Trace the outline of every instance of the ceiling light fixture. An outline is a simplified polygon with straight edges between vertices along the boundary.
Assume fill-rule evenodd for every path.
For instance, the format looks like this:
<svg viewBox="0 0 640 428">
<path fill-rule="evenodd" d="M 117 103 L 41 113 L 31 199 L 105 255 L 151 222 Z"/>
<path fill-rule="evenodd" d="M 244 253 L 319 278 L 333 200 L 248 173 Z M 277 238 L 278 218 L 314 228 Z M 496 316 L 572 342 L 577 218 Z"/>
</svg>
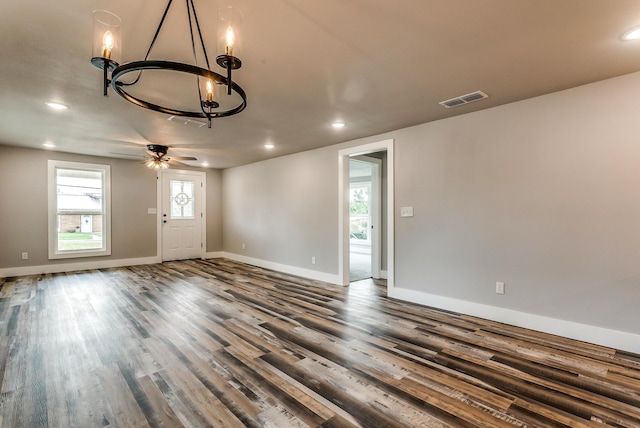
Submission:
<svg viewBox="0 0 640 428">
<path fill-rule="evenodd" d="M 622 40 L 623 40 L 627 41 L 640 39 L 640 27 L 636 27 L 628 31 L 621 36 Z"/>
<path fill-rule="evenodd" d="M 197 161 L 197 158 L 189 156 L 190 157 L 176 157 L 174 156 L 168 157 L 168 153 L 169 147 L 164 145 L 158 144 L 147 144 L 147 150 L 151 153 L 151 157 L 146 161 L 146 166 L 149 168 L 158 170 L 159 169 L 165 169 L 169 168 L 169 162 L 181 161 Z"/>
<path fill-rule="evenodd" d="M 269 150 L 273 149 L 275 147 L 273 143 L 265 143 L 264 145 L 264 149 L 265 148 Z"/>
<path fill-rule="evenodd" d="M 330 125 L 334 128 L 337 129 L 339 129 L 345 127 L 345 123 L 341 122 L 335 122 Z"/>
<path fill-rule="evenodd" d="M 167 169 L 168 167 L 168 161 L 167 159 L 157 158 L 153 158 L 149 160 L 145 163 L 148 168 L 159 170 L 157 169 Z"/>
<path fill-rule="evenodd" d="M 59 110 L 59 111 L 63 110 L 67 110 L 70 108 L 66 105 L 61 103 L 48 101 L 50 102 L 45 102 L 45 105 L 54 110 Z"/>
<path fill-rule="evenodd" d="M 93 12 L 93 47 L 92 64 L 103 71 L 103 95 L 107 97 L 109 85 L 120 97 L 138 106 L 154 111 L 176 116 L 207 119 L 209 129 L 211 127 L 211 119 L 232 116 L 246 109 L 247 101 L 246 93 L 232 78 L 232 70 L 239 69 L 243 64 L 237 56 L 239 48 L 239 32 L 242 16 L 229 0 L 225 0 L 218 10 L 217 51 L 216 64 L 225 70 L 226 76 L 212 70 L 193 0 L 185 0 L 194 64 L 163 60 L 151 60 L 149 57 L 172 5 L 172 0 L 169 0 L 146 54 L 143 60 L 129 62 L 122 65 L 118 63 L 121 49 L 120 28 L 120 18 L 110 12 L 102 10 Z M 196 87 L 199 110 L 184 110 L 184 107 L 170 107 L 162 105 L 155 101 L 144 100 L 142 95 L 133 95 L 131 92 L 141 80 L 145 71 L 156 70 L 179 73 L 196 76 Z M 226 86 L 226 95 L 238 94 L 229 101 L 222 102 L 217 96 L 216 87 Z M 125 83 L 122 78 L 131 73 L 136 73 L 135 79 Z M 199 67 L 197 52 L 201 52 L 201 57 L 206 67 Z"/>
<path fill-rule="evenodd" d="M 47 148 L 55 148 L 56 146 L 56 145 L 50 142 L 47 142 L 43 143 L 43 146 Z"/>
</svg>

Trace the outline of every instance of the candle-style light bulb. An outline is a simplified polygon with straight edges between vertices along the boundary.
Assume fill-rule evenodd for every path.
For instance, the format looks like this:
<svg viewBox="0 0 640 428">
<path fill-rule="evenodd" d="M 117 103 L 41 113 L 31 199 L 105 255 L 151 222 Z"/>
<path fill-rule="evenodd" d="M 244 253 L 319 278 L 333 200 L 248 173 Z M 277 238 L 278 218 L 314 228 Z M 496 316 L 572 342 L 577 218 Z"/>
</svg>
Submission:
<svg viewBox="0 0 640 428">
<path fill-rule="evenodd" d="M 103 37 L 103 57 L 107 59 L 110 59 L 112 49 L 113 49 L 115 42 L 113 35 L 110 31 L 106 31 Z"/>
<path fill-rule="evenodd" d="M 214 88 L 213 83 L 209 78 L 206 83 L 207 101 L 212 101 L 213 99 Z"/>
<path fill-rule="evenodd" d="M 226 46 L 225 53 L 230 56 L 232 55 L 233 49 L 235 42 L 235 36 L 233 28 L 229 26 L 226 31 Z"/>
</svg>

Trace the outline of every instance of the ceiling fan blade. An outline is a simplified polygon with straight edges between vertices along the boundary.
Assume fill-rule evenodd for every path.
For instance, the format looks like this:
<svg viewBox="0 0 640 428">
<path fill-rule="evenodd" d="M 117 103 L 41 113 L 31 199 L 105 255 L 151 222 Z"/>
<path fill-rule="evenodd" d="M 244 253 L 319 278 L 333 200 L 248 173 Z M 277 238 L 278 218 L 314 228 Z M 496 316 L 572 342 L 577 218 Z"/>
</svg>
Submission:
<svg viewBox="0 0 640 428">
<path fill-rule="evenodd" d="M 188 156 L 171 156 L 169 157 L 173 160 L 179 160 L 192 161 L 196 161 L 197 159 L 196 157 Z"/>
<path fill-rule="evenodd" d="M 122 153 L 114 152 L 110 152 L 111 155 L 124 156 L 131 158 L 144 158 L 147 157 L 143 155 L 139 155 L 128 153 Z"/>
</svg>

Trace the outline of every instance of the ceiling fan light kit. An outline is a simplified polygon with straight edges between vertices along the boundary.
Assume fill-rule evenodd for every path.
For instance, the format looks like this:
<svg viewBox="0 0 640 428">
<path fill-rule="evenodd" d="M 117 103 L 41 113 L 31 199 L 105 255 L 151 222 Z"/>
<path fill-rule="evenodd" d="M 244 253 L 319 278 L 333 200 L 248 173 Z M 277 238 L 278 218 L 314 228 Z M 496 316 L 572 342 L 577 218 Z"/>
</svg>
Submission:
<svg viewBox="0 0 640 428">
<path fill-rule="evenodd" d="M 194 161 L 198 159 L 194 157 L 169 157 L 167 156 L 169 148 L 168 146 L 157 144 L 147 144 L 147 150 L 152 153 L 152 157 L 148 159 L 144 162 L 148 168 L 157 170 L 160 169 L 167 169 L 169 166 L 169 161 L 177 161 L 181 160 Z"/>
<path fill-rule="evenodd" d="M 232 78 L 232 71 L 242 67 L 242 61 L 237 57 L 240 45 L 240 31 L 242 16 L 238 9 L 229 1 L 222 1 L 218 11 L 218 21 L 216 49 L 218 53 L 215 63 L 224 70 L 224 75 L 212 70 L 193 0 L 185 0 L 194 64 L 173 61 L 148 59 L 172 6 L 173 0 L 169 0 L 144 59 L 120 64 L 122 40 L 120 36 L 121 22 L 120 18 L 111 12 L 101 10 L 93 12 L 93 47 L 92 64 L 103 71 L 103 95 L 108 96 L 108 86 L 124 99 L 140 107 L 175 116 L 206 119 L 210 129 L 212 119 L 231 116 L 239 113 L 245 109 L 247 104 L 246 92 Z M 196 76 L 197 83 L 194 88 L 199 100 L 200 110 L 187 110 L 164 105 L 146 100 L 140 95 L 133 95 L 129 89 L 139 83 L 144 72 L 150 70 L 172 71 Z M 239 96 L 238 102 L 230 107 L 221 108 L 220 95 L 225 92 L 228 97 L 235 93 Z M 206 67 L 199 67 L 196 51 L 201 51 Z M 121 79 L 133 72 L 136 78 L 127 83 Z M 225 87 L 226 91 L 217 90 L 218 87 Z"/>
</svg>

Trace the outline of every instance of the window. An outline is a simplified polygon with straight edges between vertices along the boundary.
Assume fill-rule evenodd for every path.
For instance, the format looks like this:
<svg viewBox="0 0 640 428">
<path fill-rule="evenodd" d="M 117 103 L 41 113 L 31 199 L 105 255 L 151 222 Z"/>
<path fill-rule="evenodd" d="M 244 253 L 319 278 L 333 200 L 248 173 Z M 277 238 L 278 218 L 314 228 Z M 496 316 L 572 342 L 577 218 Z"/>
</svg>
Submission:
<svg viewBox="0 0 640 428">
<path fill-rule="evenodd" d="M 49 259 L 110 255 L 110 166 L 104 165 L 48 160 L 49 230 Z"/>
<path fill-rule="evenodd" d="M 171 220 L 177 219 L 179 220 L 190 219 L 194 219 L 194 202 L 195 204 L 194 193 L 195 188 L 193 181 L 170 180 Z"/>
<path fill-rule="evenodd" d="M 371 191 L 371 182 L 357 182 L 350 184 L 350 202 L 349 206 L 350 212 L 350 240 L 355 243 L 370 243 L 371 239 L 369 232 L 370 216 L 370 200 L 369 196 Z"/>
</svg>

